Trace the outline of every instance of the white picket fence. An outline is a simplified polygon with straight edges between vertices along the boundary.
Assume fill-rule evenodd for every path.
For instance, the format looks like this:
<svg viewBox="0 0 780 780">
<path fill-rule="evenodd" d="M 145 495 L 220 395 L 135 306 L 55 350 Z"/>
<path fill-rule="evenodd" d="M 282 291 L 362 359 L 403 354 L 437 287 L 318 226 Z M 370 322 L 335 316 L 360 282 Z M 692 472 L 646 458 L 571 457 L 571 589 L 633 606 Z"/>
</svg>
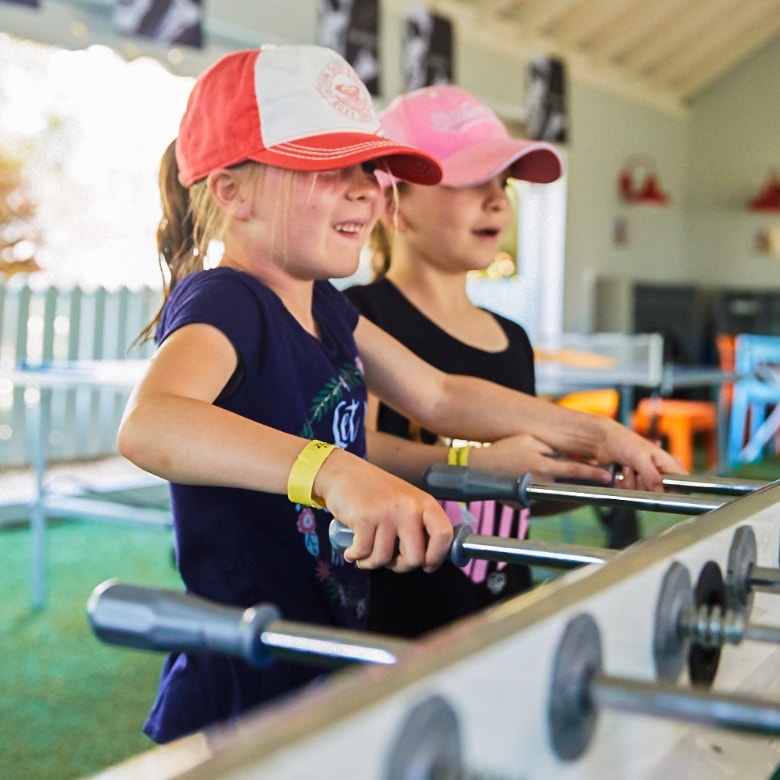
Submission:
<svg viewBox="0 0 780 780">
<path fill-rule="evenodd" d="M 62 288 L 42 284 L 33 277 L 15 276 L 0 285 L 0 366 L 40 365 L 50 361 L 88 359 L 115 359 L 148 357 L 155 347 L 150 343 L 130 348 L 138 334 L 154 315 L 161 300 L 161 291 L 150 287 L 136 288 L 119 287 L 115 289 L 74 287 Z M 110 389 L 54 389 L 43 397 L 49 398 L 51 420 L 48 448 L 50 462 L 96 458 L 116 453 L 115 436 L 128 392 Z M 0 468 L 29 466 L 28 438 L 25 403 L 38 403 L 38 396 L 0 377 Z"/>
</svg>

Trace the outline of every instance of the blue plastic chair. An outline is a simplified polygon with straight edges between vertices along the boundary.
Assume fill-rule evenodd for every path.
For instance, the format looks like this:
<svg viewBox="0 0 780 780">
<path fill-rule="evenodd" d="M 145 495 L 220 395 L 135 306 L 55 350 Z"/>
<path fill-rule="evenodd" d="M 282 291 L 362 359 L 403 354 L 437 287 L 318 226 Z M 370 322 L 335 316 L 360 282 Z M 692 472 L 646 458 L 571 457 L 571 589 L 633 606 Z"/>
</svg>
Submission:
<svg viewBox="0 0 780 780">
<path fill-rule="evenodd" d="M 780 336 L 741 334 L 735 340 L 735 372 L 739 378 L 733 384 L 727 453 L 729 466 L 760 460 L 768 443 L 772 440 L 780 425 L 780 410 L 767 417 L 769 407 L 780 404 Z M 747 441 L 744 435 L 747 429 Z"/>
</svg>

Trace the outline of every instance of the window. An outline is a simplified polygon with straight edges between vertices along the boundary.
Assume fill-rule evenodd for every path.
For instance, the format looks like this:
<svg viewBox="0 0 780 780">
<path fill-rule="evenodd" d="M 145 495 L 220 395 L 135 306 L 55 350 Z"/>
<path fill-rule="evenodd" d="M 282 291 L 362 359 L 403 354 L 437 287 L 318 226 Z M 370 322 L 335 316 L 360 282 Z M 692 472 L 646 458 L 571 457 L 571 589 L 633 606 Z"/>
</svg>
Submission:
<svg viewBox="0 0 780 780">
<path fill-rule="evenodd" d="M 115 286 L 160 283 L 154 235 L 160 214 L 157 171 L 162 153 L 176 132 L 193 80 L 174 76 L 155 61 L 143 57 L 128 64 L 109 48 L 96 46 L 80 51 L 66 51 L 0 35 L 0 151 L 23 159 L 22 175 L 35 210 L 39 246 L 35 256 L 50 283 Z"/>
</svg>

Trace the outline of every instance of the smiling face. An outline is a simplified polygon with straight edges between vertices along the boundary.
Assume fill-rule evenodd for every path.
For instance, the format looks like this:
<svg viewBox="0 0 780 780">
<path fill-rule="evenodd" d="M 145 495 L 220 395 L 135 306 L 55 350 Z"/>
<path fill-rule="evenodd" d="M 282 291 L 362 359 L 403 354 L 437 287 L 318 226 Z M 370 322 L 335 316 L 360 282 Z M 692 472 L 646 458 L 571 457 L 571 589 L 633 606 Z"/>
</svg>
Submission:
<svg viewBox="0 0 780 780">
<path fill-rule="evenodd" d="M 441 269 L 460 273 L 471 270 L 486 269 L 493 261 L 512 220 L 512 208 L 505 189 L 506 178 L 496 177 L 482 184 L 460 188 L 441 186 L 427 187 L 416 185 L 406 185 L 399 196 L 398 212 L 399 240 L 403 241 L 409 254 L 418 262 L 427 262 Z"/>
<path fill-rule="evenodd" d="M 366 242 L 379 215 L 381 203 L 381 191 L 373 172 L 373 165 L 369 163 L 335 170 L 314 173 L 291 171 L 267 165 L 251 191 L 246 216 L 235 226 L 233 250 L 240 250 L 244 257 L 252 257 L 255 271 L 260 266 L 282 272 L 289 277 L 306 280 L 348 276 L 357 270 L 361 249 Z"/>
</svg>

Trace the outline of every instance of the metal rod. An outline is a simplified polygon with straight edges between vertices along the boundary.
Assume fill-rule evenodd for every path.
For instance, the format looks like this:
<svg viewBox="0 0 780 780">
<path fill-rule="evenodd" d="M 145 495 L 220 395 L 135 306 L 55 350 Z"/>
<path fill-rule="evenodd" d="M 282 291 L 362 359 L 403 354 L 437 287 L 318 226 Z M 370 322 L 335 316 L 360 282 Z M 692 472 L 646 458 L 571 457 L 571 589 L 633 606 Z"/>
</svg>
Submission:
<svg viewBox="0 0 780 780">
<path fill-rule="evenodd" d="M 468 468 L 438 464 L 427 468 L 423 480 L 425 488 L 437 498 L 465 501 L 480 500 L 492 500 L 513 501 L 528 507 L 534 500 L 544 499 L 559 502 L 579 504 L 592 504 L 690 515 L 701 514 L 718 508 L 725 503 L 725 499 L 686 496 L 669 493 L 657 493 L 593 485 L 534 482 L 530 473 L 516 478 Z"/>
<path fill-rule="evenodd" d="M 780 593 L 780 568 L 764 567 L 753 565 L 750 569 L 748 577 L 748 582 L 751 589 L 765 592 Z"/>
<path fill-rule="evenodd" d="M 742 613 L 729 609 L 723 611 L 719 606 L 703 604 L 696 609 L 682 611 L 679 620 L 679 629 L 683 636 L 699 646 L 706 648 L 719 648 L 726 644 L 736 645 L 746 640 L 770 643 L 780 643 L 780 627 L 746 622 Z"/>
<path fill-rule="evenodd" d="M 278 620 L 270 622 L 259 638 L 265 648 L 272 652 L 275 658 L 288 657 L 299 660 L 310 660 L 324 659 L 330 662 L 358 662 L 391 665 L 397 662 L 399 654 L 408 648 L 408 642 L 401 640 L 394 640 L 389 637 L 359 632 Z"/>
<path fill-rule="evenodd" d="M 523 487 L 527 501 L 544 499 L 567 503 L 584 504 L 595 504 L 608 507 L 619 507 L 659 512 L 686 514 L 702 514 L 721 507 L 726 502 L 720 499 L 685 496 L 667 493 L 658 493 L 577 485 L 567 485 L 559 483 L 548 483 L 528 482 Z"/>
<path fill-rule="evenodd" d="M 261 604 L 245 609 L 225 606 L 190 594 L 125 584 L 110 580 L 98 586 L 91 595 L 87 607 L 88 617 L 94 633 L 105 643 L 150 650 L 169 651 L 209 651 L 242 657 L 255 667 L 266 667 L 278 656 L 291 657 L 326 666 L 338 666 L 354 662 L 394 664 L 399 654 L 409 646 L 408 642 L 377 634 L 285 621 L 281 619 L 277 608 L 269 604 Z"/>
<path fill-rule="evenodd" d="M 551 542 L 539 542 L 473 534 L 468 524 L 461 524 L 455 528 L 455 532 L 448 556 L 455 565 L 464 566 L 473 558 L 519 564 L 536 565 L 551 568 L 569 569 L 592 563 L 602 564 L 616 556 L 618 551 L 600 548 L 562 544 Z M 353 531 L 337 519 L 332 519 L 329 529 L 329 537 L 334 550 L 342 552 L 352 544 L 354 537 Z"/>
<path fill-rule="evenodd" d="M 602 564 L 619 554 L 614 550 L 574 545 L 568 545 L 550 542 L 535 542 L 531 540 L 508 539 L 474 534 L 468 534 L 463 537 L 459 549 L 467 559 L 473 558 L 555 568 L 567 569 L 589 564 Z M 455 551 L 451 550 L 450 556 L 454 561 Z"/>
<path fill-rule="evenodd" d="M 645 715 L 660 716 L 756 734 L 780 735 L 780 703 L 764 701 L 746 696 L 693 689 L 682 689 L 670 684 L 642 681 L 608 676 L 596 670 L 590 679 L 587 691 L 591 706 L 608 708 Z"/>
<path fill-rule="evenodd" d="M 769 483 L 757 480 L 741 479 L 707 475 L 661 475 L 664 488 L 686 490 L 693 492 L 705 492 L 729 495 L 744 495 L 764 487 Z"/>
<path fill-rule="evenodd" d="M 780 627 L 771 626 L 762 624 L 749 623 L 744 626 L 744 640 L 778 644 L 780 641 Z"/>
</svg>

